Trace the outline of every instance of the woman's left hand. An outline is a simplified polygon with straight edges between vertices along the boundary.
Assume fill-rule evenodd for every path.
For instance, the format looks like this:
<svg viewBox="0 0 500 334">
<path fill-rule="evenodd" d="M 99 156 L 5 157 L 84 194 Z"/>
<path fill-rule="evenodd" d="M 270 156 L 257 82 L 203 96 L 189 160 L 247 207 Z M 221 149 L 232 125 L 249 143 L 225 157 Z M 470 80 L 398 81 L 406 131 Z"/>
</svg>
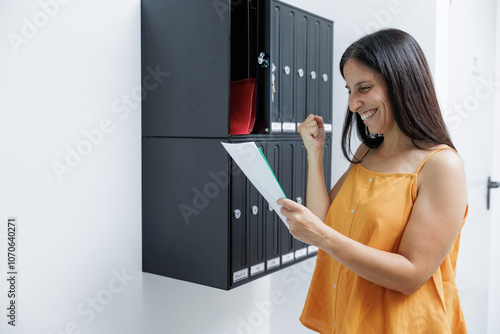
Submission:
<svg viewBox="0 0 500 334">
<path fill-rule="evenodd" d="M 290 233 L 297 239 L 303 242 L 319 247 L 325 236 L 325 228 L 328 228 L 323 222 L 306 207 L 291 200 L 287 199 L 279 199 L 277 202 L 281 207 L 280 211 L 286 219 L 289 226 Z"/>
</svg>

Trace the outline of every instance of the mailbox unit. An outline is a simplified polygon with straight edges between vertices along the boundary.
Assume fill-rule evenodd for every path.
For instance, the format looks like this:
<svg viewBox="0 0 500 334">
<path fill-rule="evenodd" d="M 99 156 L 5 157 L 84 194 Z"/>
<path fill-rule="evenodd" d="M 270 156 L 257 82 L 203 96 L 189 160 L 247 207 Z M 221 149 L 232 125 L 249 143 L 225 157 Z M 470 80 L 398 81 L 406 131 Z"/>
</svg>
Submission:
<svg viewBox="0 0 500 334">
<path fill-rule="evenodd" d="M 327 133 L 324 163 L 326 184 L 330 188 L 332 95 L 333 22 L 281 2 L 269 0 L 232 1 L 172 0 L 142 0 L 142 76 L 161 71 L 163 80 L 154 87 L 148 87 L 143 82 L 142 123 L 142 209 L 143 271 L 224 289 L 230 289 L 315 255 L 318 250 L 293 238 L 274 212 L 227 154 L 220 142 L 254 142 L 263 152 L 288 198 L 305 203 L 307 165 L 306 152 L 296 127 L 311 113 L 322 115 Z M 237 135 L 231 134 L 231 82 L 254 78 L 255 90 L 254 106 L 255 122 L 249 133 Z"/>
</svg>

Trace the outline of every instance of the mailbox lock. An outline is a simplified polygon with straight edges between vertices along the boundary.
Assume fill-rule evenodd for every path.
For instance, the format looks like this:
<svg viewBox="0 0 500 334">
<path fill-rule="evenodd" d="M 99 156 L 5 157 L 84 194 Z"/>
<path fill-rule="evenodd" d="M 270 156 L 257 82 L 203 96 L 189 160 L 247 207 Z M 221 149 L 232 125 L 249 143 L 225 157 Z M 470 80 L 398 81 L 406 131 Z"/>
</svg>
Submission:
<svg viewBox="0 0 500 334">
<path fill-rule="evenodd" d="M 241 217 L 241 211 L 239 209 L 235 209 L 237 210 L 234 210 L 234 216 L 237 220 L 238 219 Z"/>
<path fill-rule="evenodd" d="M 303 202 L 302 197 L 298 197 L 297 196 L 296 201 L 298 204 L 303 204 Z"/>
<path fill-rule="evenodd" d="M 316 79 L 316 72 L 315 71 L 311 71 L 310 75 L 313 80 Z"/>
<path fill-rule="evenodd" d="M 259 210 L 257 206 L 253 205 L 255 206 L 252 206 L 252 213 L 253 215 L 257 215 Z"/>
<path fill-rule="evenodd" d="M 328 76 L 326 73 L 322 75 L 322 78 L 324 82 L 327 82 L 328 80 Z"/>
<path fill-rule="evenodd" d="M 299 77 L 303 77 L 304 75 L 304 71 L 302 68 L 297 70 L 298 74 Z"/>
<path fill-rule="evenodd" d="M 284 73 L 287 75 L 291 74 L 290 73 L 290 67 L 289 66 L 285 66 L 284 69 Z"/>
</svg>

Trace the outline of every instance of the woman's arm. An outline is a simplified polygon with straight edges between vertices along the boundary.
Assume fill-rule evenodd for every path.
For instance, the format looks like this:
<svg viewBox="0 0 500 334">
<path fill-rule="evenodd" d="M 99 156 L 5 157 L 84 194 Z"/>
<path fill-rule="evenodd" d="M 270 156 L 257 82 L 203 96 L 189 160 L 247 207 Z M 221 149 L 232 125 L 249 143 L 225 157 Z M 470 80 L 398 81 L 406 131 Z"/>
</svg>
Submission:
<svg viewBox="0 0 500 334">
<path fill-rule="evenodd" d="M 421 287 L 433 274 L 443 261 L 451 248 L 460 230 L 467 203 L 467 194 L 463 164 L 460 158 L 454 152 L 448 150 L 433 154 L 419 174 L 419 191 L 397 253 L 392 253 L 372 248 L 355 241 L 343 235 L 324 224 L 306 208 L 290 200 L 279 200 L 278 204 L 283 206 L 281 211 L 289 223 L 290 231 L 295 238 L 316 246 L 327 252 L 330 256 L 350 269 L 360 276 L 378 285 L 410 295 Z"/>
<path fill-rule="evenodd" d="M 325 183 L 323 164 L 325 133 L 322 117 L 310 114 L 298 127 L 298 131 L 300 134 L 307 152 L 308 168 L 306 195 L 306 204 L 307 208 L 323 221 L 325 220 L 329 207 L 331 203 Z"/>
</svg>

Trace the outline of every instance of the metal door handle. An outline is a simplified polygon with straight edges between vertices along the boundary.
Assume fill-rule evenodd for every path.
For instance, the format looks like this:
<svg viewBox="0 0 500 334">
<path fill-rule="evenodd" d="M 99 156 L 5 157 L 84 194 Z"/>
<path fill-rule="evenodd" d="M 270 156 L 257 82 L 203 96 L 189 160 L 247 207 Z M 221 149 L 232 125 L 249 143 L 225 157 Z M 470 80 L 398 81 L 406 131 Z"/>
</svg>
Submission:
<svg viewBox="0 0 500 334">
<path fill-rule="evenodd" d="M 487 210 L 491 209 L 490 208 L 490 189 L 495 188 L 496 188 L 500 187 L 500 182 L 497 182 L 491 181 L 491 177 L 488 177 L 487 190 Z"/>
</svg>

